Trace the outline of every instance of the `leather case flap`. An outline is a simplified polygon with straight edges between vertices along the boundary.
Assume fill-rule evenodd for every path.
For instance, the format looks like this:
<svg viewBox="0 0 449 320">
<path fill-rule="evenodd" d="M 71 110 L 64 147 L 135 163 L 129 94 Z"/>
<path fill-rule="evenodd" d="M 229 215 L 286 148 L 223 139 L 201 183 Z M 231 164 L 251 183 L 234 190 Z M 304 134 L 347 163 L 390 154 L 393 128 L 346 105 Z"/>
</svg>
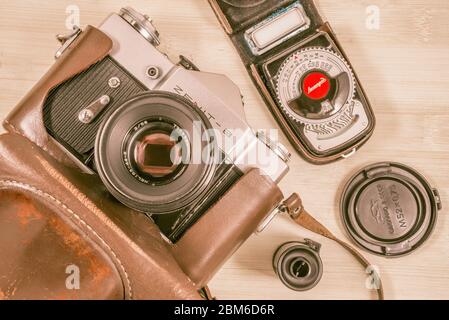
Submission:
<svg viewBox="0 0 449 320">
<path fill-rule="evenodd" d="M 238 32 L 250 26 L 255 24 L 262 19 L 270 15 L 275 11 L 290 4 L 296 0 L 276 0 L 272 1 L 262 0 L 233 0 L 229 1 L 223 0 L 209 0 L 213 6 L 215 6 L 224 14 L 220 18 L 221 23 L 226 27 L 226 32 L 230 34 Z"/>
<path fill-rule="evenodd" d="M 307 15 L 311 20 L 311 25 L 308 31 L 303 32 L 270 51 L 269 56 L 274 56 L 300 41 L 312 33 L 324 23 L 319 14 L 312 0 L 255 0 L 237 1 L 215 0 L 209 0 L 209 1 L 225 31 L 229 34 L 244 63 L 247 68 L 252 64 L 257 65 L 263 63 L 268 54 L 260 55 L 254 55 L 249 48 L 244 36 L 246 30 L 273 15 L 277 12 L 297 2 L 301 3 Z"/>
<path fill-rule="evenodd" d="M 6 130 L 17 133 L 24 136 L 32 141 L 45 150 L 58 160 L 66 165 L 75 166 L 72 161 L 61 149 L 47 133 L 43 120 L 43 105 L 50 91 L 57 86 L 65 81 L 82 72 L 105 57 L 109 53 L 112 48 L 112 40 L 102 32 L 92 26 L 88 26 L 70 45 L 63 54 L 52 66 L 49 70 L 20 102 L 3 123 Z"/>
<path fill-rule="evenodd" d="M 177 260 L 184 272 L 200 287 L 204 286 L 235 251 L 254 233 L 258 226 L 264 219 L 283 199 L 280 189 L 267 177 L 261 174 L 259 170 L 254 169 L 241 178 L 200 220 L 172 247 Z"/>
</svg>

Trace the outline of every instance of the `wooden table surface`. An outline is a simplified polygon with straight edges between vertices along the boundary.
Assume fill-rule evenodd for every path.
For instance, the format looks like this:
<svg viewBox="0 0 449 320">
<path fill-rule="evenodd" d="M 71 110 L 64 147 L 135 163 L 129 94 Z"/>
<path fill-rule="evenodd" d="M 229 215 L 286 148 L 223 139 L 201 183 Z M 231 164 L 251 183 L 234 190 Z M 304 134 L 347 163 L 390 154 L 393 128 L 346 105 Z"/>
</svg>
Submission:
<svg viewBox="0 0 449 320">
<path fill-rule="evenodd" d="M 307 208 L 338 236 L 347 239 L 340 217 L 338 202 L 342 187 L 351 174 L 366 165 L 380 161 L 395 161 L 409 165 L 422 172 L 441 193 L 443 205 L 449 206 L 449 2 L 440 0 L 322 0 L 317 3 L 334 28 L 360 77 L 374 108 L 378 123 L 374 136 L 355 156 L 331 165 L 315 166 L 307 163 L 294 153 L 291 165 L 291 171 L 281 185 L 285 195 L 295 191 L 301 194 Z M 130 5 L 152 16 L 162 36 L 162 49 L 172 57 L 182 54 L 192 59 L 202 70 L 225 74 L 238 84 L 245 98 L 247 119 L 254 128 L 277 128 L 276 124 L 252 84 L 236 52 L 219 25 L 206 0 L 96 1 L 78 0 L 62 1 L 50 0 L 22 1 L 0 1 L 0 118 L 4 117 L 42 75 L 52 63 L 57 44 L 53 35 L 66 31 L 66 21 L 74 5 L 79 8 L 81 26 L 99 24 L 108 13 L 119 10 L 121 6 Z M 330 241 L 309 233 L 282 217 L 278 217 L 263 234 L 251 238 L 229 261 L 209 285 L 219 299 L 367 299 L 373 296 L 365 287 L 366 275 L 359 265 L 342 249 Z M 364 254 L 373 264 L 379 267 L 383 278 L 387 299 L 449 299 L 449 218 L 444 208 L 440 213 L 434 234 L 419 250 L 404 258 L 390 259 Z M 308 237 L 322 243 L 322 256 L 325 270 L 322 280 L 315 289 L 302 293 L 293 292 L 284 287 L 274 274 L 271 267 L 272 253 L 281 244 L 301 237 Z M 372 4 L 378 7 L 380 15 L 379 28 L 372 30 L 366 26 Z M 283 135 L 280 140 L 292 149 Z"/>
</svg>

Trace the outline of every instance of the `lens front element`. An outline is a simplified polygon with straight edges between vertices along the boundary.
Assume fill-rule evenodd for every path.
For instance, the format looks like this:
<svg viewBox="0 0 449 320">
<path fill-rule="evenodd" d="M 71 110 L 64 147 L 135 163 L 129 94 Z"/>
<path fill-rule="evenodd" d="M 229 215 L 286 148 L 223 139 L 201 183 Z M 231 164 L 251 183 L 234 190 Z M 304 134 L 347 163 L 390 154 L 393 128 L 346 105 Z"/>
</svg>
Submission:
<svg viewBox="0 0 449 320">
<path fill-rule="evenodd" d="M 154 185 L 158 184 L 169 183 L 182 173 L 183 170 L 190 161 L 190 143 L 188 137 L 184 135 L 173 134 L 181 130 L 173 120 L 158 117 L 145 119 L 133 126 L 129 131 L 123 143 L 122 151 L 123 155 L 123 162 L 133 177 L 143 183 Z"/>
</svg>

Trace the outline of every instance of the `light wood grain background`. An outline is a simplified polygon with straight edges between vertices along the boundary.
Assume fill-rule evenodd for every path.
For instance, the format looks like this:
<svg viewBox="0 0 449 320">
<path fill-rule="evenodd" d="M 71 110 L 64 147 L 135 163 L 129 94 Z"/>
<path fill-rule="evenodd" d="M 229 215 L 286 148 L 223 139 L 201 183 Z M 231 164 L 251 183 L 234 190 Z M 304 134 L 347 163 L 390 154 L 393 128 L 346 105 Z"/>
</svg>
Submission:
<svg viewBox="0 0 449 320">
<path fill-rule="evenodd" d="M 297 155 L 293 156 L 290 173 L 281 186 L 285 193 L 299 192 L 309 210 L 337 235 L 347 239 L 339 216 L 338 203 L 342 186 L 353 173 L 363 166 L 379 161 L 397 161 L 412 166 L 424 174 L 441 193 L 443 204 L 449 207 L 449 2 L 440 0 L 372 0 L 366 1 L 344 0 L 321 0 L 319 6 L 334 28 L 358 73 L 374 107 L 378 122 L 375 134 L 366 146 L 350 159 L 326 166 L 316 166 L 306 163 Z M 107 14 L 128 4 L 152 16 L 162 36 L 162 49 L 172 57 L 183 54 L 192 59 L 202 70 L 226 74 L 238 84 L 245 98 L 247 119 L 254 128 L 273 128 L 277 127 L 253 86 L 232 45 L 225 35 L 205 0 L 87 1 L 61 0 L 16 1 L 0 1 L 0 118 L 4 117 L 50 66 L 57 46 L 54 35 L 65 30 L 67 6 L 76 5 L 80 8 L 82 26 L 99 24 Z M 357 263 L 336 244 L 298 228 L 285 218 L 279 216 L 262 235 L 252 237 L 224 267 L 211 283 L 212 292 L 220 299 L 269 299 L 367 299 L 373 296 L 365 287 L 366 276 Z M 435 232 L 429 241 L 418 251 L 406 257 L 390 260 L 366 254 L 372 263 L 378 266 L 383 277 L 387 299 L 449 299 L 449 221 L 446 209 L 440 212 Z M 323 279 L 315 289 L 304 293 L 293 292 L 284 287 L 275 276 L 271 268 L 272 255 L 279 244 L 306 236 L 322 243 L 322 255 L 325 269 Z M 368 30 L 365 25 L 366 9 L 370 4 L 380 7 L 380 30 Z M 282 141 L 293 150 L 283 136 Z"/>
</svg>

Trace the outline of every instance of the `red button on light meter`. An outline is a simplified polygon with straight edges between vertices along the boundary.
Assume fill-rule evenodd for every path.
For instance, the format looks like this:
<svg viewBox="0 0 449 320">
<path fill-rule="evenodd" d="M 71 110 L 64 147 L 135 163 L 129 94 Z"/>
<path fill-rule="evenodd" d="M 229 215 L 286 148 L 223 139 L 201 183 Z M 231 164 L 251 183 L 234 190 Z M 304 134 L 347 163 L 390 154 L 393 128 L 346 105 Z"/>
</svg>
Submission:
<svg viewBox="0 0 449 320">
<path fill-rule="evenodd" d="M 307 97 L 313 100 L 320 100 L 324 98 L 328 95 L 331 88 L 330 80 L 328 76 L 320 72 L 312 72 L 305 77 L 303 81 L 302 88 L 303 91 Z"/>
</svg>

